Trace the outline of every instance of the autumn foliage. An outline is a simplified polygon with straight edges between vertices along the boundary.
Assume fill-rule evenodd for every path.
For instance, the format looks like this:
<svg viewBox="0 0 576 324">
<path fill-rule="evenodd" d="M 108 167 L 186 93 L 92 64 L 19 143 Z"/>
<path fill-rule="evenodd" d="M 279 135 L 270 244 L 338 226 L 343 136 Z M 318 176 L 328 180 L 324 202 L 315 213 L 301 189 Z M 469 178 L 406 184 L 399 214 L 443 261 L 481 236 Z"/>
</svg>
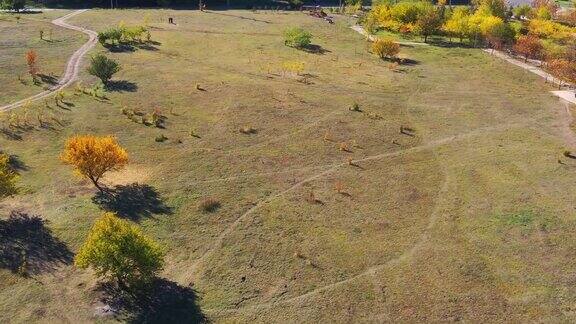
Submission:
<svg viewBox="0 0 576 324">
<path fill-rule="evenodd" d="M 516 42 L 514 46 L 514 50 L 521 55 L 525 57 L 525 62 L 530 58 L 536 58 L 541 55 L 543 50 L 543 46 L 541 42 L 537 37 L 530 35 L 526 36 L 520 36 Z"/>
<path fill-rule="evenodd" d="M 576 82 L 576 63 L 569 61 L 565 59 L 554 59 L 547 62 L 546 66 L 549 71 L 556 77 L 562 81 L 572 83 Z M 558 85 L 561 86 L 561 83 Z"/>
<path fill-rule="evenodd" d="M 120 285 L 134 287 L 149 283 L 163 267 L 163 251 L 157 243 L 144 235 L 140 229 L 127 221 L 120 219 L 113 213 L 105 213 L 95 222 L 89 233 L 86 241 L 80 249 L 75 258 L 75 265 L 82 269 L 90 267 L 96 271 L 97 275 L 106 278 L 116 280 Z"/>
<path fill-rule="evenodd" d="M 28 71 L 34 80 L 36 80 L 36 77 L 39 71 L 37 64 L 38 55 L 37 54 L 34 50 L 29 50 L 26 54 L 26 60 L 28 68 Z"/>
<path fill-rule="evenodd" d="M 382 59 L 387 58 L 395 58 L 400 50 L 400 45 L 394 41 L 390 39 L 377 39 L 372 43 L 371 48 L 372 52 L 377 55 Z"/>
<path fill-rule="evenodd" d="M 101 137 L 89 135 L 75 136 L 67 140 L 64 151 L 61 156 L 62 161 L 73 166 L 77 173 L 87 178 L 101 191 L 104 189 L 99 185 L 99 181 L 106 172 L 120 169 L 128 163 L 128 154 L 117 142 L 114 136 L 105 136 Z"/>
</svg>

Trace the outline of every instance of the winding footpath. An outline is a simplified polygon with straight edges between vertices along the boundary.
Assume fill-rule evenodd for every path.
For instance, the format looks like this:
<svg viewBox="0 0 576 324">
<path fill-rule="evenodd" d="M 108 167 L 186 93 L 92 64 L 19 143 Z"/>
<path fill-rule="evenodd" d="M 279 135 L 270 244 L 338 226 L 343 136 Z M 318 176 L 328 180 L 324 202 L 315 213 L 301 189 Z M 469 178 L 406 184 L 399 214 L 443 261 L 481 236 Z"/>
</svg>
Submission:
<svg viewBox="0 0 576 324">
<path fill-rule="evenodd" d="M 46 97 L 57 91 L 66 87 L 73 83 L 78 77 L 81 62 L 86 53 L 94 47 L 97 41 L 97 32 L 66 23 L 66 20 L 72 17 L 87 11 L 88 9 L 74 11 L 66 15 L 52 21 L 52 24 L 61 27 L 81 32 L 86 34 L 89 36 L 89 40 L 77 50 L 73 54 L 68 61 L 65 72 L 56 85 L 55 85 L 44 91 L 32 96 L 4 106 L 0 107 L 0 111 L 8 111 L 19 107 L 28 102 L 32 102 Z"/>
</svg>

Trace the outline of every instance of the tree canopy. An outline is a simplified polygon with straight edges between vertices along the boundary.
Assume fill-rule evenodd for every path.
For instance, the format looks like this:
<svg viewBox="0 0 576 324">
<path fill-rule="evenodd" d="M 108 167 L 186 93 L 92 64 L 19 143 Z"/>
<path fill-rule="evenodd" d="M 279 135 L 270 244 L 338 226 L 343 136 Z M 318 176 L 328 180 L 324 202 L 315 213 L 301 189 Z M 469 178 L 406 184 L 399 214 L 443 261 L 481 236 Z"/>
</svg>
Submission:
<svg viewBox="0 0 576 324">
<path fill-rule="evenodd" d="M 140 229 L 127 221 L 120 219 L 113 213 L 105 213 L 95 222 L 89 233 L 86 241 L 80 249 L 75 258 L 75 265 L 80 268 L 93 268 L 99 276 L 118 281 L 121 285 L 134 286 L 149 283 L 162 268 L 164 263 L 163 259 L 164 253 L 158 244 L 144 235 Z"/>
</svg>

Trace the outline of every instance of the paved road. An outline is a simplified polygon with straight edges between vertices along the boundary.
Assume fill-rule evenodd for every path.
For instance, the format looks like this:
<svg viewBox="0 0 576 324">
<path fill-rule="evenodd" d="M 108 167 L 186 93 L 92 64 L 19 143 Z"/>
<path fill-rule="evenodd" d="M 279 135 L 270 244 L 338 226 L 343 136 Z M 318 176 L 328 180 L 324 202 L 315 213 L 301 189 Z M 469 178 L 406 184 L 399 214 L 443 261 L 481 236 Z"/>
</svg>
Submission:
<svg viewBox="0 0 576 324">
<path fill-rule="evenodd" d="M 69 24 L 64 22 L 69 18 L 87 11 L 88 9 L 74 11 L 62 17 L 56 19 L 52 21 L 52 24 L 65 28 L 78 31 L 86 34 L 89 36 L 89 40 L 75 52 L 73 54 L 68 61 L 64 74 L 60 79 L 57 84 L 44 91 L 37 94 L 10 104 L 0 107 L 0 111 L 7 111 L 19 107 L 28 102 L 32 102 L 46 97 L 57 91 L 70 85 L 77 79 L 81 63 L 83 58 L 88 51 L 94 47 L 97 41 L 97 33 L 91 30 Z"/>
</svg>

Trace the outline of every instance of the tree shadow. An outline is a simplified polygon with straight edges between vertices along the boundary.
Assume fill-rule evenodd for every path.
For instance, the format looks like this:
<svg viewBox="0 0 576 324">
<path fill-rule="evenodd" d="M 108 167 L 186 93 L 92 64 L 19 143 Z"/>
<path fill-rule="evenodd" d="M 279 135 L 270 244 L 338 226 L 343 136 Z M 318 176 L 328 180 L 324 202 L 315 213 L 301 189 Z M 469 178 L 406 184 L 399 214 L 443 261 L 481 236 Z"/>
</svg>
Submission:
<svg viewBox="0 0 576 324">
<path fill-rule="evenodd" d="M 136 48 L 133 45 L 124 43 L 123 44 L 119 44 L 111 45 L 107 44 L 105 47 L 111 52 L 115 53 L 134 52 L 135 52 Z"/>
<path fill-rule="evenodd" d="M 310 44 L 310 45 L 303 47 L 302 50 L 306 52 L 316 54 L 323 55 L 327 53 L 330 53 L 331 51 L 326 49 L 319 45 L 314 44 Z"/>
<path fill-rule="evenodd" d="M 55 77 L 50 75 L 42 74 L 38 74 L 39 79 L 40 77 L 41 82 L 49 85 L 54 86 L 58 84 L 58 79 Z"/>
<path fill-rule="evenodd" d="M 408 66 L 412 66 L 420 64 L 420 62 L 416 60 L 407 58 L 403 58 L 397 61 L 401 65 Z"/>
<path fill-rule="evenodd" d="M 30 215 L 26 213 L 13 211 L 7 220 L 0 220 L 0 268 L 7 269 L 15 273 L 19 273 L 25 275 L 32 275 L 53 270 L 60 264 L 71 264 L 73 255 L 64 243 L 52 234 L 51 230 L 44 225 L 47 223 L 38 216 Z"/>
<path fill-rule="evenodd" d="M 104 192 L 98 192 L 92 199 L 94 203 L 98 205 L 103 209 L 107 211 L 115 212 L 118 216 L 137 221 L 145 217 L 150 217 L 154 214 L 172 214 L 172 208 L 164 204 L 158 192 L 152 187 L 145 184 L 133 183 L 126 185 L 119 185 L 111 189 L 108 189 Z"/>
<path fill-rule="evenodd" d="M 181 286 L 174 282 L 162 278 L 158 278 L 145 290 L 137 292 L 130 292 L 120 289 L 116 285 L 108 283 L 102 284 L 99 288 L 104 294 L 101 302 L 108 305 L 117 319 L 131 323 L 206 323 L 209 321 L 202 312 L 197 303 L 198 298 L 196 292 L 191 288 Z"/>
<path fill-rule="evenodd" d="M 27 171 L 29 168 L 19 157 L 18 155 L 10 154 L 8 163 L 12 169 L 16 172 Z"/>
<path fill-rule="evenodd" d="M 154 47 L 154 43 L 160 43 L 151 41 L 149 42 L 141 43 L 137 43 L 133 44 L 133 46 L 139 49 L 151 51 L 156 51 L 160 50 L 155 46 Z"/>
<path fill-rule="evenodd" d="M 129 81 L 123 80 L 110 80 L 112 81 L 108 81 L 106 85 L 106 89 L 110 91 L 123 92 L 136 92 L 138 88 L 137 84 Z"/>
</svg>

